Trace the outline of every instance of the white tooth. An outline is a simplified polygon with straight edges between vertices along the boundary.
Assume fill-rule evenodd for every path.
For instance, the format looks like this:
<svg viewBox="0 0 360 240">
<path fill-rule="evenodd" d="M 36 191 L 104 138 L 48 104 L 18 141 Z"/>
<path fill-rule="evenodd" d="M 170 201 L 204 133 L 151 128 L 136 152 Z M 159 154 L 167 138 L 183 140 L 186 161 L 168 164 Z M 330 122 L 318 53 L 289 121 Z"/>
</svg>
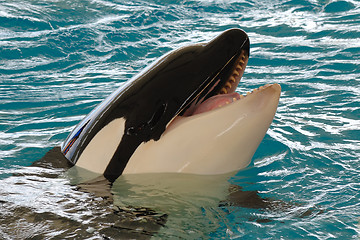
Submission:
<svg viewBox="0 0 360 240">
<path fill-rule="evenodd" d="M 243 64 L 246 63 L 242 60 L 238 61 Z"/>
<path fill-rule="evenodd" d="M 229 79 L 230 82 L 235 82 L 236 81 L 234 77 L 232 75 Z"/>
<path fill-rule="evenodd" d="M 225 85 L 225 87 L 228 87 L 230 89 L 232 86 L 228 81 Z"/>
<path fill-rule="evenodd" d="M 227 94 L 227 90 L 224 88 L 223 87 L 220 91 L 220 93 L 225 94 Z"/>
<path fill-rule="evenodd" d="M 239 72 L 235 70 L 234 69 L 233 75 L 238 76 L 239 76 Z"/>
</svg>

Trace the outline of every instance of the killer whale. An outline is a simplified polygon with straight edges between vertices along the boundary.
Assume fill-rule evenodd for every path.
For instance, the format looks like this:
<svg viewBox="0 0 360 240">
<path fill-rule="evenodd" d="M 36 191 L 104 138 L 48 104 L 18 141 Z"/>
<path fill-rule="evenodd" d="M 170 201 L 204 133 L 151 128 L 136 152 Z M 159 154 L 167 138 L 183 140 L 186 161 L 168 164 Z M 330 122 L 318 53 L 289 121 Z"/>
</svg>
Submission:
<svg viewBox="0 0 360 240">
<path fill-rule="evenodd" d="M 235 92 L 248 61 L 250 42 L 246 33 L 240 29 L 231 29 L 224 32 L 209 42 L 184 47 L 166 54 L 123 85 L 100 104 L 77 125 L 61 146 L 61 152 L 70 163 L 103 175 L 109 182 L 114 182 L 121 174 L 163 172 L 179 172 L 201 174 L 222 174 L 246 167 L 265 134 L 275 114 L 280 94 L 280 86 L 276 84 L 263 86 L 244 97 Z"/>
</svg>

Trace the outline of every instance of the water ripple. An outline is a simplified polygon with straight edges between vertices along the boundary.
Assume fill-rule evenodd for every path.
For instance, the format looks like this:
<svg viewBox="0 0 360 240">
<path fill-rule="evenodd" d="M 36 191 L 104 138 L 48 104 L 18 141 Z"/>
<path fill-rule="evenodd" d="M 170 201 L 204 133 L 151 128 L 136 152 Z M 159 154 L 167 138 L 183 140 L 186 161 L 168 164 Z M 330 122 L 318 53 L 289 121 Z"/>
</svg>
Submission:
<svg viewBox="0 0 360 240">
<path fill-rule="evenodd" d="M 243 79 L 236 90 L 243 93 L 267 83 L 279 82 L 283 89 L 277 114 L 271 127 L 254 157 L 254 164 L 234 177 L 230 181 L 246 189 L 259 191 L 262 196 L 294 203 L 293 208 L 274 211 L 263 211 L 238 208 L 221 210 L 214 206 L 195 211 L 194 202 L 181 202 L 197 213 L 186 212 L 193 221 L 186 225 L 190 230 L 194 224 L 194 236 L 201 236 L 201 226 L 207 226 L 202 219 L 209 222 L 208 236 L 215 238 L 249 238 L 254 239 L 275 238 L 301 239 L 356 238 L 360 236 L 359 223 L 359 202 L 360 116 L 360 2 L 351 0 L 323 1 L 309 0 L 241 1 L 205 0 L 170 1 L 166 4 L 156 1 L 113 1 L 105 0 L 83 1 L 0 1 L 0 176 L 10 176 L 18 166 L 25 166 L 38 159 L 49 149 L 60 144 L 74 125 L 101 101 L 124 82 L 158 57 L 170 50 L 192 43 L 209 40 L 227 28 L 242 27 L 248 34 L 251 41 L 250 60 Z M 14 197 L 21 198 L 21 192 L 34 191 L 34 205 L 29 208 L 40 210 L 43 204 L 49 211 L 47 218 L 53 219 L 50 200 L 58 203 L 61 217 L 88 220 L 91 211 L 79 210 L 91 205 L 80 201 L 78 206 L 70 205 L 71 199 L 89 198 L 71 190 L 72 197 L 65 194 L 69 187 L 61 180 L 54 180 L 53 184 L 59 188 L 59 195 L 46 184 L 38 184 L 42 179 L 36 178 L 28 179 L 15 178 L 3 181 L 0 196 L 5 205 L 3 213 L 11 215 L 16 209 L 10 200 Z M 21 223 L 34 231 L 28 237 L 36 237 L 36 231 L 45 232 L 50 231 L 47 225 L 38 221 L 31 223 L 31 213 L 28 219 L 22 218 Z M 190 232 L 175 228 L 173 232 L 162 232 L 160 236 L 188 236 Z M 57 229 L 59 236 L 70 236 L 64 224 L 64 229 Z M 86 236 L 90 236 L 94 230 L 91 225 Z M 20 225 L 14 222 L 12 226 L 24 230 Z M 186 217 L 182 216 L 177 220 L 186 222 Z M 173 227 L 182 225 L 178 222 L 173 222 Z M 0 236 L 6 236 L 0 227 Z M 7 226 L 4 222 L 0 220 L 0 226 Z M 37 206 L 36 197 L 40 199 Z"/>
</svg>

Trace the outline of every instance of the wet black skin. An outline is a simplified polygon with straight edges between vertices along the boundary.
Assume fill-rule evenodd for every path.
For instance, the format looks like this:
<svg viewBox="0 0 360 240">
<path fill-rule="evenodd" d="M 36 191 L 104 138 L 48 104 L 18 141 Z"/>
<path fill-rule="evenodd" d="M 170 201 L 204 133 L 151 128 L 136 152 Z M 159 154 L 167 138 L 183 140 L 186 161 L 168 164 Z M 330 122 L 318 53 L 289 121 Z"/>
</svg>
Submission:
<svg viewBox="0 0 360 240">
<path fill-rule="evenodd" d="M 211 96 L 216 95 L 225 84 L 243 50 L 249 56 L 249 39 L 246 33 L 239 29 L 232 29 L 226 31 L 208 43 L 191 46 L 176 50 L 164 56 L 122 86 L 90 113 L 70 134 L 61 149 L 65 156 L 74 165 L 83 151 L 92 139 L 102 128 L 115 119 L 120 118 L 126 118 L 124 135 L 104 174 L 107 179 L 112 182 L 121 175 L 132 154 L 141 143 L 151 140 L 159 140 L 167 125 L 175 116 L 183 114 L 191 105 L 198 104 Z"/>
</svg>

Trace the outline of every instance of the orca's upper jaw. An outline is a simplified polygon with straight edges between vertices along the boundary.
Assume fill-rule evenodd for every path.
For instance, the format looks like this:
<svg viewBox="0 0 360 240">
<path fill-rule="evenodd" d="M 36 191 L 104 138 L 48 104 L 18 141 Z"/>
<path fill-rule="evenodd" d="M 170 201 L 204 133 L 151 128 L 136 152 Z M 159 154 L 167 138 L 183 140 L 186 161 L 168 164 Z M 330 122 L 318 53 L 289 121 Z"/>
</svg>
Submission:
<svg viewBox="0 0 360 240">
<path fill-rule="evenodd" d="M 220 59 L 217 65 L 216 64 L 209 63 L 209 68 L 211 65 L 218 70 L 213 72 L 204 83 L 197 89 L 197 93 L 185 107 L 180 115 L 185 116 L 189 116 L 193 114 L 199 106 L 208 99 L 220 95 L 225 95 L 234 93 L 243 75 L 245 69 L 248 62 L 249 56 L 250 41 L 246 33 L 239 29 L 232 29 L 225 32 L 204 46 L 204 53 L 208 50 L 213 52 L 211 57 L 214 62 Z"/>
<path fill-rule="evenodd" d="M 243 75 L 248 62 L 249 56 L 248 52 L 246 50 L 242 50 L 240 54 L 240 55 L 235 57 L 235 61 L 232 61 L 230 65 L 231 67 L 225 70 L 221 73 L 222 77 L 220 78 L 221 80 L 218 85 L 213 91 L 208 94 L 207 98 L 213 97 L 213 96 L 221 94 L 225 94 L 234 93 Z"/>
<path fill-rule="evenodd" d="M 250 50 L 250 43 L 249 39 L 247 35 L 243 30 L 239 29 L 230 29 L 219 36 L 210 42 L 209 41 L 208 47 L 216 47 L 217 51 L 224 52 L 226 57 L 223 66 L 217 74 L 217 76 L 214 76 L 215 81 L 219 81 L 219 82 L 210 93 L 206 98 L 219 94 L 225 94 L 230 92 L 234 92 L 243 74 L 248 61 Z"/>
</svg>

